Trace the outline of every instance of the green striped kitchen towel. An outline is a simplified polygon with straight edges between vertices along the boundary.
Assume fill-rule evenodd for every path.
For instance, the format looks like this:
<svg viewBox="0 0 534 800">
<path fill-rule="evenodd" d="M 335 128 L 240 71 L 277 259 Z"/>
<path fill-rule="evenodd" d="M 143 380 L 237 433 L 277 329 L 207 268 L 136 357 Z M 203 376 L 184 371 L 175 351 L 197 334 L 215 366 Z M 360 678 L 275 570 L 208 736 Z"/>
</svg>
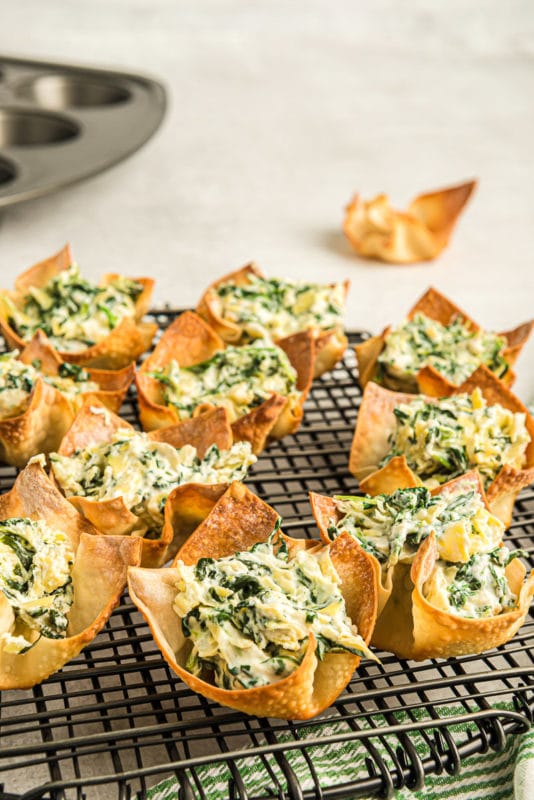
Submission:
<svg viewBox="0 0 534 800">
<path fill-rule="evenodd" d="M 396 800 L 444 800 L 450 798 L 456 800 L 534 800 L 534 729 L 526 734 L 507 737 L 505 749 L 497 753 L 492 751 L 467 758 L 463 761 L 460 774 L 456 776 L 446 774 L 426 776 L 425 789 L 415 792 L 403 788 L 395 793 Z M 303 751 L 287 749 L 285 755 L 303 790 L 313 791 L 315 785 L 310 768 L 312 764 L 323 788 L 342 785 L 369 776 L 365 761 L 370 755 L 363 742 L 353 740 L 328 744 L 328 738 L 347 733 L 347 726 L 338 718 L 330 718 L 318 727 L 299 729 L 301 739 L 321 737 L 325 744 L 307 747 L 304 756 Z M 238 760 L 237 765 L 247 791 L 253 796 L 269 795 L 273 788 L 273 774 L 284 788 L 285 779 L 274 757 L 270 755 L 263 758 L 252 756 Z M 208 800 L 225 800 L 228 796 L 228 783 L 232 776 L 224 762 L 214 762 L 209 766 L 198 767 L 196 771 Z M 178 800 L 178 785 L 174 778 L 167 778 L 146 792 L 149 800 Z M 388 766 L 393 767 L 386 736 L 381 739 L 373 737 L 372 743 Z M 428 746 L 420 732 L 410 732 L 410 738 L 422 758 L 428 757 Z M 468 723 L 460 723 L 447 728 L 458 742 L 464 740 Z M 466 711 L 454 706 L 447 709 L 446 716 L 460 716 Z M 396 737 L 391 736 L 389 742 L 394 753 L 399 743 Z M 372 719 L 373 728 L 381 722 L 378 715 Z M 288 734 L 284 741 L 295 742 L 294 738 Z M 401 714 L 395 714 L 398 722 L 402 721 Z M 360 721 L 360 728 L 371 726 Z M 284 737 L 278 736 L 278 741 L 283 743 Z M 383 726 L 387 724 L 382 717 Z"/>
</svg>

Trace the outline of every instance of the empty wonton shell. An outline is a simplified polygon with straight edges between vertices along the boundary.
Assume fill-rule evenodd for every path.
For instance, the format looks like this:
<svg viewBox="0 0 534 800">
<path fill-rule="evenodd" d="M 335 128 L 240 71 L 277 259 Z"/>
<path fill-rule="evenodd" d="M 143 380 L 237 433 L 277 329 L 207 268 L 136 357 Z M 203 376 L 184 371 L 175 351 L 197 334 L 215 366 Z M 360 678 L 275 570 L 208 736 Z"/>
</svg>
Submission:
<svg viewBox="0 0 534 800">
<path fill-rule="evenodd" d="M 411 319 L 419 312 L 445 326 L 450 324 L 457 318 L 461 318 L 470 330 L 481 330 L 480 326 L 463 311 L 434 288 L 429 288 L 410 310 L 406 318 Z M 458 388 L 430 365 L 420 371 L 414 380 L 403 382 L 386 374 L 381 377 L 383 385 L 393 390 L 414 392 L 419 391 L 432 396 L 441 397 L 452 394 Z M 385 346 L 386 339 L 392 327 L 388 326 L 382 333 L 367 340 L 355 347 L 359 373 L 359 381 L 362 388 L 370 381 L 376 379 L 378 364 L 378 358 Z M 500 333 L 507 343 L 502 352 L 503 357 L 510 366 L 514 364 L 522 348 L 530 335 L 534 322 L 530 321 L 521 325 L 510 331 Z M 512 370 L 508 369 L 501 379 L 506 385 L 511 386 L 516 378 Z"/>
<path fill-rule="evenodd" d="M 410 204 L 405 213 L 393 209 L 387 195 L 381 194 L 369 202 L 356 195 L 347 207 L 343 228 L 347 237 L 360 256 L 397 264 L 408 264 L 436 258 L 446 246 L 459 216 L 476 186 L 476 180 L 459 185 L 417 196 Z"/>
<path fill-rule="evenodd" d="M 97 500 L 82 496 L 72 496 L 67 499 L 101 534 L 139 537 L 142 542 L 142 567 L 158 567 L 173 557 L 177 550 L 228 487 L 227 483 L 208 485 L 197 483 L 187 483 L 176 487 L 169 493 L 164 510 L 164 522 L 160 537 L 156 539 L 143 537 L 147 527 L 145 522 L 127 507 L 122 496 L 106 500 Z M 233 438 L 226 411 L 220 407 L 199 416 L 148 434 L 148 439 L 169 444 L 178 449 L 188 443 L 197 449 L 198 455 L 202 458 L 208 448 L 214 444 L 221 450 L 228 450 L 232 446 Z M 111 441 L 116 430 L 133 427 L 123 419 L 107 411 L 99 403 L 90 402 L 82 407 L 64 438 L 58 451 L 60 455 L 71 456 L 75 451 Z"/>
<path fill-rule="evenodd" d="M 76 555 L 71 573 L 75 599 L 68 615 L 67 637 L 62 639 L 47 639 L 43 637 L 26 653 L 12 654 L 0 650 L 0 689 L 28 688 L 42 681 L 77 655 L 87 643 L 91 641 L 101 629 L 118 603 L 126 582 L 127 567 L 139 564 L 140 544 L 138 540 L 93 535 L 97 532 L 62 496 L 48 479 L 38 463 L 28 465 L 20 474 L 12 490 L 0 498 L 0 520 L 23 517 L 41 521 L 66 534 Z M 5 615 L 0 620 L 0 628 L 6 622 Z"/>
<path fill-rule="evenodd" d="M 394 457 L 383 466 L 378 466 L 390 450 L 389 438 L 396 428 L 395 408 L 401 404 L 411 402 L 420 396 L 410 394 L 393 392 L 371 382 L 365 388 L 359 411 L 350 453 L 349 470 L 360 482 L 361 491 L 373 495 L 392 492 L 396 489 L 422 485 L 422 481 L 410 468 L 404 455 Z M 507 527 L 510 523 L 515 500 L 520 490 L 534 481 L 534 419 L 514 394 L 485 366 L 481 366 L 460 386 L 455 388 L 451 395 L 465 393 L 470 394 L 478 387 L 489 406 L 498 404 L 515 413 L 524 413 L 526 417 L 526 427 L 531 439 L 525 451 L 525 466 L 520 470 L 505 464 L 486 490 L 487 500 L 492 513 L 499 517 Z M 435 397 L 423 396 L 427 402 L 438 402 Z"/>
<path fill-rule="evenodd" d="M 512 590 L 519 598 L 517 610 L 489 618 L 472 620 L 444 612 L 430 605 L 423 597 L 422 586 L 429 577 L 438 554 L 433 535 L 431 545 L 428 538 L 420 545 L 412 565 L 400 562 L 383 570 L 378 560 L 373 555 L 367 554 L 374 567 L 378 592 L 378 616 L 371 640 L 372 645 L 382 650 L 390 651 L 403 658 L 424 659 L 480 652 L 508 641 L 516 632 L 524 620 L 534 591 L 534 571 L 521 590 L 525 569 L 516 559 L 506 568 Z M 329 525 L 338 523 L 342 516 L 332 498 L 310 492 L 312 509 L 324 543 L 331 541 L 328 531 Z M 430 493 L 434 495 L 447 495 L 475 490 L 488 508 L 480 477 L 476 471 L 471 471 L 444 484 Z M 429 620 L 435 620 L 435 631 Z"/>
<path fill-rule="evenodd" d="M 265 277 L 261 271 L 255 263 L 251 263 L 240 269 L 227 274 L 211 284 L 201 297 L 196 310 L 199 315 L 208 322 L 213 329 L 225 342 L 238 345 L 243 343 L 243 326 L 224 318 L 220 313 L 220 304 L 218 296 L 214 290 L 220 285 L 231 282 L 238 286 L 248 285 L 250 276 Z M 339 327 L 328 330 L 314 330 L 315 350 L 314 379 L 332 369 L 343 356 L 348 344 L 347 338 Z M 346 298 L 350 283 L 347 279 L 344 284 Z M 279 339 L 275 342 L 282 347 L 284 339 Z"/>
<path fill-rule="evenodd" d="M 135 301 L 135 318 L 126 317 L 102 340 L 80 352 L 58 352 L 63 361 L 83 366 L 89 366 L 104 369 L 120 369 L 127 366 L 148 349 L 157 330 L 156 323 L 140 322 L 141 318 L 147 311 L 155 281 L 149 278 L 134 278 L 144 289 Z M 28 269 L 16 279 L 14 292 L 0 292 L 0 330 L 11 348 L 22 349 L 26 343 L 19 335 L 10 322 L 10 314 L 9 301 L 22 310 L 25 299 L 31 287 L 42 288 L 61 271 L 68 270 L 73 263 L 70 247 L 66 245 L 61 251 Z M 107 274 L 102 277 L 101 285 L 106 285 L 121 276 L 114 274 Z"/>
<path fill-rule="evenodd" d="M 134 366 L 132 364 L 121 370 L 106 370 L 87 368 L 90 380 L 96 382 L 99 387 L 98 391 L 78 395 L 75 400 L 70 399 L 55 387 L 40 379 L 36 381 L 28 399 L 28 404 L 24 411 L 12 417 L 0 419 L 0 461 L 22 468 L 31 457 L 39 453 L 47 453 L 58 448 L 63 437 L 74 419 L 79 404 L 89 397 L 101 402 L 112 411 L 118 411 L 134 376 Z M 36 360 L 40 361 L 40 371 L 47 375 L 57 375 L 63 362 L 42 331 L 37 331 L 30 342 L 25 345 L 19 356 L 20 361 L 30 364 Z"/>
<path fill-rule="evenodd" d="M 166 366 L 173 358 L 182 367 L 195 365 L 211 358 L 216 352 L 225 349 L 225 343 L 211 327 L 195 313 L 187 311 L 182 314 L 169 326 L 151 354 L 143 363 L 136 376 L 140 419 L 144 430 L 152 430 L 180 422 L 179 415 L 174 407 L 164 405 L 162 384 L 147 373 Z M 232 423 L 234 441 L 249 441 L 255 454 L 261 453 L 269 439 L 278 439 L 295 431 L 299 427 L 303 414 L 302 407 L 310 387 L 313 375 L 315 342 L 310 331 L 305 331 L 286 338 L 279 345 L 286 353 L 297 373 L 297 390 L 301 393 L 299 398 L 287 398 L 276 393 L 248 413 Z M 209 403 L 202 403 L 195 409 L 194 416 L 211 407 Z"/>
<path fill-rule="evenodd" d="M 321 662 L 315 656 L 316 642 L 312 635 L 303 660 L 293 673 L 276 683 L 251 689 L 225 690 L 204 681 L 184 669 L 190 645 L 182 633 L 180 621 L 173 608 L 176 591 L 176 574 L 174 568 L 152 571 L 135 568 L 128 571 L 130 596 L 143 614 L 165 659 L 182 680 L 199 693 L 222 704 L 251 714 L 288 719 L 307 719 L 318 714 L 329 706 L 346 686 L 361 658 L 348 653 L 328 653 Z M 192 535 L 177 556 L 186 564 L 195 564 L 201 557 L 220 558 L 249 548 L 258 542 L 267 540 L 273 529 L 278 517 L 276 512 L 239 483 L 233 483 L 214 508 L 211 513 Z M 330 546 L 330 555 L 340 578 L 348 615 L 365 641 L 369 642 L 376 615 L 376 598 L 374 572 L 367 556 L 349 536 L 343 536 Z M 321 547 L 320 543 L 285 538 L 291 553 L 301 548 Z"/>
</svg>

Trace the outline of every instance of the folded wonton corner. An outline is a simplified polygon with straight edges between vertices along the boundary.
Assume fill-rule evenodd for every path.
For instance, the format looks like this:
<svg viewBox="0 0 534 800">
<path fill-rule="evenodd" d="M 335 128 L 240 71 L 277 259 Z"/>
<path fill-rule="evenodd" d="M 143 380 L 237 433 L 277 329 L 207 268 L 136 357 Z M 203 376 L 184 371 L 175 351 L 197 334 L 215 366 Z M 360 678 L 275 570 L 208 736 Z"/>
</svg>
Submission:
<svg viewBox="0 0 534 800">
<path fill-rule="evenodd" d="M 422 485 L 421 481 L 408 465 L 405 455 L 394 456 L 381 468 L 380 463 L 390 450 L 389 438 L 396 426 L 394 410 L 398 405 L 412 402 L 418 395 L 395 392 L 383 388 L 371 381 L 365 387 L 350 452 L 349 470 L 360 482 L 360 490 L 368 494 L 391 493 L 397 489 Z M 515 413 L 524 413 L 526 417 L 526 427 L 531 439 L 525 450 L 525 464 L 520 470 L 504 464 L 485 492 L 490 510 L 508 527 L 511 523 L 513 507 L 519 491 L 534 481 L 534 419 L 528 410 L 510 390 L 486 366 L 480 366 L 461 386 L 455 387 L 452 396 L 463 393 L 471 394 L 478 387 L 489 406 L 498 404 Z M 436 397 L 426 396 L 425 400 L 432 402 Z"/>
<path fill-rule="evenodd" d="M 430 319 L 435 320 L 445 327 L 459 317 L 471 330 L 482 330 L 480 326 L 461 309 L 437 290 L 431 287 L 419 299 L 406 316 L 410 321 L 418 314 L 422 314 Z M 387 336 L 392 328 L 388 325 L 381 334 L 372 337 L 355 347 L 359 373 L 359 381 L 362 388 L 370 381 L 376 378 L 378 366 L 378 359 L 385 346 Z M 419 392 L 436 397 L 444 397 L 454 392 L 457 387 L 432 366 L 425 366 L 416 376 Z M 507 342 L 502 354 L 508 365 L 513 366 L 530 335 L 534 322 L 528 321 L 511 330 L 499 333 Z M 516 378 L 513 370 L 509 368 L 501 379 L 507 386 L 511 386 Z M 385 378 L 382 383 L 392 389 L 409 391 L 407 386 L 391 385 Z"/>
<path fill-rule="evenodd" d="M 37 462 L 27 466 L 19 475 L 12 490 L 0 497 L 0 521 L 16 517 L 43 521 L 51 528 L 65 533 L 75 554 L 71 575 L 75 598 L 68 614 L 68 626 L 66 638 L 58 639 L 40 638 L 28 652 L 16 654 L 0 651 L 0 689 L 29 688 L 42 681 L 77 655 L 97 634 L 105 624 L 119 600 L 126 583 L 127 567 L 139 564 L 141 544 L 138 540 L 111 536 L 99 537 L 92 526 L 62 497 Z M 9 632 L 11 621 L 8 615 L 1 615 L 2 632 Z"/>
<path fill-rule="evenodd" d="M 330 705 L 346 686 L 360 661 L 360 657 L 349 653 L 327 653 L 321 662 L 316 656 L 316 643 L 312 634 L 302 662 L 290 675 L 273 684 L 237 690 L 222 689 L 193 675 L 184 668 L 190 646 L 183 634 L 180 620 L 172 607 L 176 594 L 176 572 L 171 568 L 153 571 L 135 568 L 129 571 L 129 594 L 148 622 L 154 637 L 166 660 L 179 677 L 195 691 L 222 704 L 251 714 L 288 719 L 307 719 L 320 713 Z M 179 552 L 174 563 L 180 558 L 185 564 L 196 564 L 200 558 L 221 558 L 248 549 L 257 543 L 269 539 L 279 515 L 240 483 L 233 483 Z M 368 557 L 349 536 L 343 536 L 330 546 L 330 556 L 340 579 L 348 616 L 357 627 L 359 633 L 367 644 L 373 630 L 377 605 L 374 572 Z M 285 538 L 290 554 L 298 549 L 320 547 L 321 543 Z"/>
<path fill-rule="evenodd" d="M 144 430 L 153 430 L 179 422 L 179 415 L 174 407 L 164 404 L 162 384 L 149 374 L 153 370 L 164 368 L 173 358 L 182 367 L 189 367 L 210 359 L 217 351 L 224 350 L 226 344 L 211 327 L 194 312 L 185 311 L 167 329 L 151 354 L 143 363 L 135 378 L 138 390 L 139 416 Z M 249 441 L 255 454 L 261 453 L 270 439 L 278 439 L 297 430 L 303 417 L 303 406 L 313 378 L 315 342 L 310 330 L 287 337 L 281 345 L 297 374 L 296 388 L 300 393 L 299 399 L 293 399 L 274 393 L 266 400 L 232 423 L 233 441 Z M 211 407 L 209 403 L 203 403 L 195 409 L 194 416 Z"/>
<path fill-rule="evenodd" d="M 59 351 L 59 355 L 63 361 L 87 367 L 88 366 L 114 370 L 126 367 L 148 349 L 157 330 L 156 323 L 139 321 L 148 310 L 154 283 L 151 278 L 134 278 L 144 288 L 135 301 L 135 318 L 124 317 L 110 332 L 104 339 L 79 352 L 69 352 Z M 59 273 L 70 268 L 73 263 L 70 246 L 66 245 L 58 253 L 40 262 L 19 275 L 15 282 L 14 292 L 0 291 L 0 330 L 11 348 L 22 350 L 25 342 L 10 323 L 10 303 L 22 310 L 30 288 L 42 288 Z M 110 273 L 103 276 L 100 285 L 106 285 L 117 279 L 119 275 Z"/>
<path fill-rule="evenodd" d="M 30 392 L 26 408 L 14 416 L 0 419 L 0 461 L 22 468 L 31 457 L 39 453 L 47 453 L 58 448 L 63 437 L 74 419 L 78 406 L 77 399 L 72 401 L 57 388 L 38 378 Z M 134 376 L 135 366 L 131 364 L 120 370 L 86 369 L 89 380 L 98 384 L 98 390 L 78 395 L 81 401 L 90 397 L 101 403 L 111 411 L 118 412 Z M 37 331 L 20 353 L 19 360 L 26 364 L 31 364 L 36 361 L 40 362 L 39 370 L 46 375 L 57 376 L 64 362 L 42 331 Z"/>
<path fill-rule="evenodd" d="M 403 213 L 393 209 L 387 195 L 381 194 L 369 202 L 356 195 L 347 207 L 343 228 L 346 235 L 358 254 L 363 257 L 398 264 L 408 264 L 435 259 L 447 245 L 459 215 L 470 197 L 476 185 L 476 181 L 470 181 L 459 185 L 417 196 Z"/>
</svg>

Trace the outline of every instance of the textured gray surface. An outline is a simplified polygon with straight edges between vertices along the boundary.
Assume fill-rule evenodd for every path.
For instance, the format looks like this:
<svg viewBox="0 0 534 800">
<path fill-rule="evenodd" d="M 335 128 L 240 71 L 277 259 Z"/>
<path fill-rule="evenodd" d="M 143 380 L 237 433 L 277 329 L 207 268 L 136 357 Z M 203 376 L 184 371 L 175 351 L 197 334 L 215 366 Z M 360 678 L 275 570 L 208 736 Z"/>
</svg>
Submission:
<svg viewBox="0 0 534 800">
<path fill-rule="evenodd" d="M 209 279 L 254 258 L 271 274 L 327 279 L 352 278 L 348 325 L 374 330 L 399 317 L 430 282 L 448 293 L 486 327 L 504 328 L 533 314 L 532 232 L 534 213 L 533 108 L 534 10 L 528 2 L 464 2 L 399 4 L 391 0 L 328 3 L 324 0 L 254 4 L 232 0 L 207 0 L 194 4 L 173 0 L 81 0 L 77 2 L 24 0 L 3 9 L 0 43 L 6 53 L 149 71 L 167 82 L 171 108 L 160 132 L 139 154 L 102 176 L 59 194 L 5 213 L 0 231 L 1 283 L 8 286 L 16 273 L 70 240 L 85 274 L 95 277 L 107 270 L 153 275 L 159 281 L 155 300 L 192 305 Z M 357 260 L 339 232 L 343 207 L 356 189 L 368 197 L 385 190 L 399 206 L 418 193 L 472 176 L 480 178 L 480 187 L 458 227 L 451 247 L 432 265 L 389 267 Z M 521 393 L 528 400 L 533 393 L 532 346 L 519 363 Z"/>
</svg>

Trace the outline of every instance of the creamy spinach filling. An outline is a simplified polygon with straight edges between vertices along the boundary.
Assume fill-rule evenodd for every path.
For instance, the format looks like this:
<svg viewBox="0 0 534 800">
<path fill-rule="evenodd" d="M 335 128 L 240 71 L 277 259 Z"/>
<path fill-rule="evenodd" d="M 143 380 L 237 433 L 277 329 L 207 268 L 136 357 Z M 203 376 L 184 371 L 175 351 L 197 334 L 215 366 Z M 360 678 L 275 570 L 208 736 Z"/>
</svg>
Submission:
<svg viewBox="0 0 534 800">
<path fill-rule="evenodd" d="M 247 339 L 266 338 L 275 340 L 309 328 L 319 330 L 341 329 L 343 322 L 345 299 L 345 288 L 343 284 L 323 285 L 277 279 L 269 279 L 249 274 L 246 284 L 238 285 L 232 281 L 222 283 L 214 289 L 217 301 L 217 310 L 224 319 L 242 327 Z"/>
<path fill-rule="evenodd" d="M 434 606 L 447 612 L 467 618 L 477 618 L 490 617 L 511 611 L 517 606 L 518 598 L 511 590 L 505 572 L 506 567 L 513 559 L 527 555 L 523 550 L 509 551 L 504 545 L 486 553 L 478 553 L 471 556 L 468 562 L 461 564 L 452 564 L 439 560 L 430 578 L 425 584 L 423 589 L 426 600 Z"/>
<path fill-rule="evenodd" d="M 28 405 L 30 395 L 38 378 L 58 389 L 63 394 L 77 407 L 77 402 L 76 398 L 83 393 L 99 391 L 100 387 L 96 382 L 90 380 L 90 375 L 86 370 L 76 365 L 64 363 L 59 367 L 58 375 L 48 375 L 40 372 L 41 363 L 37 360 L 28 365 L 18 359 L 18 351 L 16 350 L 0 355 L 0 419 L 10 418 L 24 412 Z"/>
<path fill-rule="evenodd" d="M 232 422 L 246 414 L 276 393 L 289 398 L 297 398 L 300 394 L 296 389 L 297 374 L 284 351 L 275 345 L 260 340 L 242 347 L 229 346 L 224 350 L 219 351 L 210 359 L 190 367 L 181 367 L 174 359 L 162 369 L 148 373 L 162 384 L 164 404 L 175 407 L 181 419 L 191 417 L 196 407 L 204 403 L 227 408 Z"/>
<path fill-rule="evenodd" d="M 405 455 L 408 465 L 421 480 L 431 488 L 475 468 L 480 472 L 485 488 L 493 481 L 505 463 L 517 470 L 524 466 L 526 449 L 531 438 L 525 426 L 526 413 L 515 413 L 498 404 L 488 405 L 478 387 L 471 395 L 463 394 L 428 402 L 421 398 L 397 406 L 394 410 L 395 428 L 389 438 L 390 450 L 379 466 L 384 466 L 392 457 Z"/>
<path fill-rule="evenodd" d="M 358 540 L 362 547 L 379 561 L 383 570 L 398 563 L 411 563 L 421 543 L 431 532 L 435 533 L 439 557 L 431 575 L 424 585 L 423 594 L 430 604 L 449 613 L 471 618 L 494 616 L 508 611 L 517 606 L 517 597 L 510 589 L 505 570 L 512 559 L 526 555 L 523 551 L 509 551 L 501 545 L 505 526 L 486 509 L 478 493 L 459 486 L 458 490 L 432 496 L 426 487 L 398 490 L 392 494 L 373 497 L 335 497 L 338 512 L 342 515 L 336 523 L 333 519 L 327 531 L 332 539 L 345 530 Z"/>
<path fill-rule="evenodd" d="M 248 442 L 236 442 L 228 451 L 221 451 L 213 444 L 200 459 L 195 448 L 189 444 L 177 449 L 168 443 L 149 440 L 147 435 L 132 429 L 123 428 L 115 432 L 111 441 L 75 451 L 71 456 L 62 456 L 56 453 L 49 455 L 54 476 L 67 497 L 76 496 L 101 501 L 122 497 L 127 508 L 140 518 L 145 537 L 158 538 L 161 534 L 164 510 L 169 493 L 177 486 L 193 482 L 208 484 L 226 483 L 246 477 L 248 469 L 256 460 Z"/>
<path fill-rule="evenodd" d="M 78 266 L 74 264 L 67 270 L 61 271 L 42 288 L 32 287 L 25 298 L 23 309 L 19 310 L 12 303 L 10 309 L 10 322 L 23 339 L 30 340 L 37 330 L 44 331 L 55 348 L 65 352 L 78 352 L 97 343 L 107 336 L 125 317 L 133 317 L 135 313 L 135 301 L 144 289 L 139 282 L 121 276 L 106 286 L 98 286 L 81 277 Z"/>
<path fill-rule="evenodd" d="M 344 652 L 375 658 L 347 616 L 339 579 L 326 548 L 317 554 L 300 550 L 291 557 L 283 538 L 276 539 L 276 531 L 266 543 L 257 544 L 249 550 L 218 560 L 203 558 L 194 567 L 178 562 L 176 569 L 178 591 L 173 608 L 182 621 L 182 630 L 193 646 L 185 666 L 190 672 L 225 689 L 251 688 L 274 683 L 292 673 L 302 661 L 312 632 L 317 642 L 316 654 L 321 661 L 329 652 Z"/>
<path fill-rule="evenodd" d="M 68 625 L 68 614 L 73 601 L 73 588 L 70 574 L 74 558 L 68 539 L 63 532 L 51 529 L 43 521 L 35 521 L 25 518 L 13 518 L 0 521 L 0 589 L 10 609 L 10 614 L 1 613 L 4 630 L 0 633 L 0 648 L 7 653 L 24 653 L 34 646 L 40 638 L 59 639 L 66 637 Z"/>
<path fill-rule="evenodd" d="M 487 510 L 478 493 L 461 484 L 457 491 L 434 495 L 425 487 L 400 489 L 389 495 L 383 494 L 372 497 L 335 496 L 339 519 L 329 521 L 328 534 L 333 539 L 345 530 L 350 534 L 386 568 L 401 561 L 407 563 L 412 561 L 421 542 L 434 531 L 436 535 L 439 554 L 442 559 L 455 562 L 466 562 L 472 554 L 495 548 L 501 540 L 504 532 L 504 524 Z"/>
<path fill-rule="evenodd" d="M 455 385 L 459 385 L 470 376 L 477 367 L 484 364 L 499 377 L 503 377 L 509 368 L 502 351 L 506 346 L 506 340 L 497 334 L 481 330 L 473 331 L 459 318 L 454 319 L 449 325 L 443 325 L 420 313 L 387 334 L 384 348 L 378 359 L 379 380 L 388 377 L 398 381 L 413 379 L 424 366 L 432 366 L 442 375 Z"/>
</svg>

